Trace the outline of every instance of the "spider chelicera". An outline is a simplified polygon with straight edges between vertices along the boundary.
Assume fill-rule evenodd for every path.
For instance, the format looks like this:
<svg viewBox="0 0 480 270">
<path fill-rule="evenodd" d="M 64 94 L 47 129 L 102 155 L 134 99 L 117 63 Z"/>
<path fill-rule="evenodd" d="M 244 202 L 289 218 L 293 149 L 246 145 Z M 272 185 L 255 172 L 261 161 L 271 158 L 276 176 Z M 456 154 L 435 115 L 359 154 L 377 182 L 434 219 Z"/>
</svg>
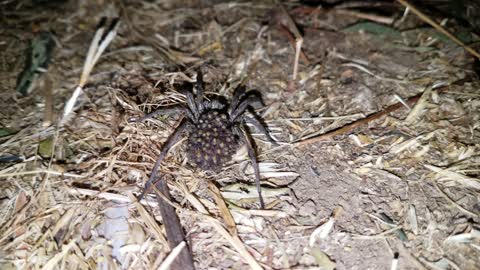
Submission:
<svg viewBox="0 0 480 270">
<path fill-rule="evenodd" d="M 259 197 L 260 207 L 264 209 L 264 202 L 261 194 L 259 169 L 251 137 L 245 125 L 249 123 L 265 135 L 269 142 L 276 144 L 252 107 L 259 104 L 263 105 L 261 99 L 256 91 L 245 91 L 245 87 L 239 87 L 235 90 L 230 105 L 222 96 L 209 96 L 205 99 L 204 84 L 201 71 L 197 72 L 196 94 L 193 93 L 193 89 L 181 89 L 186 97 L 186 105 L 175 105 L 161 108 L 137 120 L 142 121 L 160 114 L 166 114 L 179 113 L 184 115 L 179 125 L 166 141 L 154 166 L 140 199 L 148 192 L 155 181 L 158 168 L 172 146 L 180 140 L 183 134 L 187 134 L 187 155 L 191 164 L 204 170 L 219 171 L 225 163 L 231 160 L 233 154 L 242 146 L 246 146 L 254 171 L 257 190 Z M 250 115 L 245 114 L 249 111 Z"/>
</svg>

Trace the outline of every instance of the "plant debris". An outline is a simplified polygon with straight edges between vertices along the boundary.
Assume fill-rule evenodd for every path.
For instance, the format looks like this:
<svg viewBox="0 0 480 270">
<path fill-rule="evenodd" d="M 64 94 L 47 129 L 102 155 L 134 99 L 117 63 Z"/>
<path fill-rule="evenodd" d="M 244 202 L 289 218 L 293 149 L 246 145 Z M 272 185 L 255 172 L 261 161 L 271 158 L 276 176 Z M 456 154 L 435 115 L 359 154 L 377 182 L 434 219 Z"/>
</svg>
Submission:
<svg viewBox="0 0 480 270">
<path fill-rule="evenodd" d="M 30 43 L 25 53 L 26 54 L 24 68 L 22 72 L 18 76 L 16 89 L 21 95 L 25 96 L 31 92 L 35 84 L 34 83 L 40 73 L 44 73 L 47 71 L 48 65 L 51 61 L 53 52 L 55 45 L 53 34 L 46 32 L 40 32 Z"/>
<path fill-rule="evenodd" d="M 204 269 L 473 269 L 479 268 L 480 178 L 480 81 L 476 73 L 478 33 L 465 26 L 476 25 L 475 9 L 450 14 L 451 5 L 435 0 L 438 10 L 428 9 L 432 0 L 417 6 L 413 1 L 330 1 L 321 7 L 310 1 L 282 1 L 282 11 L 274 1 L 166 1 L 61 1 L 61 5 L 49 5 L 41 1 L 3 1 L 0 5 L 2 25 L 0 43 L 1 106 L 0 111 L 0 269 L 89 269 L 163 269 L 178 267 Z M 273 144 L 251 124 L 245 127 L 255 145 L 265 210 L 253 206 L 259 200 L 247 151 L 243 147 L 216 172 L 193 169 L 186 139 L 174 144 L 158 170 L 163 177 L 156 191 L 170 189 L 170 198 L 159 192 L 137 200 L 161 150 L 181 119 L 177 114 L 146 120 L 140 124 L 129 121 L 157 109 L 189 102 L 177 85 L 195 82 L 198 68 L 203 70 L 207 95 L 231 96 L 239 85 L 260 92 L 266 106 L 256 111 L 278 145 Z M 30 41 L 46 32 L 55 34 L 55 53 L 44 45 L 43 61 L 27 65 L 30 76 L 48 62 L 48 72 L 39 80 L 42 92 L 23 96 L 29 83 L 16 84 L 24 68 Z M 174 228 L 158 209 L 166 204 L 177 221 Z M 96 27 L 103 16 L 120 20 Z M 172 227 L 181 238 L 172 238 Z"/>
</svg>

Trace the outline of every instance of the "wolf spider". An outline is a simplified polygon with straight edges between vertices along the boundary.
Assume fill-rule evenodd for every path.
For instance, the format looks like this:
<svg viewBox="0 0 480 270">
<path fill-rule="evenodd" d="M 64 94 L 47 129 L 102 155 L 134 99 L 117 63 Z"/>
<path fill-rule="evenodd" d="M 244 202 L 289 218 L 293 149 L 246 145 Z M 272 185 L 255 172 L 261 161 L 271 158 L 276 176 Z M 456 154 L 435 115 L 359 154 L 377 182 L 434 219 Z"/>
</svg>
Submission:
<svg viewBox="0 0 480 270">
<path fill-rule="evenodd" d="M 250 134 L 245 127 L 245 123 L 250 123 L 259 131 L 264 134 L 269 142 L 276 144 L 259 118 L 251 108 L 256 104 L 263 105 L 261 98 L 252 91 L 246 92 L 244 87 L 239 87 L 235 90 L 230 104 L 223 98 L 219 96 L 209 96 L 207 100 L 204 95 L 204 84 L 201 71 L 197 72 L 196 94 L 193 93 L 193 89 L 182 89 L 186 97 L 186 105 L 175 105 L 159 109 L 137 120 L 141 121 L 160 114 L 180 113 L 184 115 L 179 125 L 167 140 L 155 164 L 148 181 L 140 198 L 148 192 L 156 178 L 158 168 L 172 146 L 180 140 L 183 133 L 187 133 L 187 155 L 192 164 L 204 170 L 219 171 L 225 163 L 229 161 L 240 146 L 245 145 L 254 170 L 257 191 L 259 196 L 260 207 L 264 209 L 264 203 L 261 193 L 259 168 Z M 252 116 L 245 115 L 248 110 Z"/>
</svg>

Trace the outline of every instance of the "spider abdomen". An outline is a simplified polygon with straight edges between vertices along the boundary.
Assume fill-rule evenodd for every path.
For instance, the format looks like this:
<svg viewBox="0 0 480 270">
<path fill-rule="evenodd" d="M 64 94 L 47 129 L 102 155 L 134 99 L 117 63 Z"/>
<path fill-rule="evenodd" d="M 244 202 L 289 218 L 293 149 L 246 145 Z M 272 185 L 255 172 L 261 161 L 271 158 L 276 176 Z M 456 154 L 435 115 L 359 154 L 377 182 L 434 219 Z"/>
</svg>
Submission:
<svg viewBox="0 0 480 270">
<path fill-rule="evenodd" d="M 218 171 L 222 166 L 224 164 L 230 160 L 232 156 L 238 148 L 238 140 L 231 127 L 231 124 L 226 114 L 220 111 L 213 110 L 207 111 L 200 115 L 197 123 L 191 129 L 187 145 L 188 158 L 195 165 L 205 170 Z"/>
</svg>

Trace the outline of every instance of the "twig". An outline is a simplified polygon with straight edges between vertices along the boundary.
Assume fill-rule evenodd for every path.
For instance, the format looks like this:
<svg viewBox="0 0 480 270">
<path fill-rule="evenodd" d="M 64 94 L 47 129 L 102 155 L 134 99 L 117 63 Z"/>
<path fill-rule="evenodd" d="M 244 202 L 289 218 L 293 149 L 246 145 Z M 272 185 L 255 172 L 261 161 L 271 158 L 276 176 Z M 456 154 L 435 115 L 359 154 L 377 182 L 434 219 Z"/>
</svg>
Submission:
<svg viewBox="0 0 480 270">
<path fill-rule="evenodd" d="M 231 213 L 227 206 L 223 197 L 222 196 L 220 191 L 216 185 L 211 181 L 209 181 L 208 184 L 210 191 L 213 193 L 215 201 L 219 209 L 220 213 L 224 220 L 229 231 L 232 235 L 236 235 L 238 234 L 235 222 Z"/>
<path fill-rule="evenodd" d="M 158 269 L 161 270 L 165 270 L 170 269 L 170 267 L 175 259 L 176 259 L 183 250 L 185 248 L 186 244 L 183 240 L 181 243 L 174 248 L 173 248 L 171 252 L 162 263 Z"/>
<path fill-rule="evenodd" d="M 161 244 L 165 246 L 167 245 L 167 241 L 160 226 L 154 216 L 152 215 L 145 209 L 131 192 L 127 192 L 127 196 L 123 196 L 132 202 L 133 205 L 136 209 L 140 217 L 143 221 L 146 227 L 150 229 L 150 230 L 154 236 Z"/>
<path fill-rule="evenodd" d="M 396 94 L 394 94 L 394 97 L 401 103 L 402 103 L 410 112 L 412 108 L 405 102 L 405 100 L 398 95 Z"/>
<path fill-rule="evenodd" d="M 85 177 L 80 175 L 69 173 L 59 172 L 47 169 L 39 169 L 41 170 L 27 171 L 18 172 L 10 173 L 0 174 L 0 178 L 6 178 L 14 176 L 27 175 L 43 173 L 47 173 L 51 175 L 57 175 L 67 177 L 77 178 L 81 178 Z"/>
<path fill-rule="evenodd" d="M 367 13 L 350 10 L 344 9 L 336 9 L 333 11 L 337 14 L 351 16 L 356 17 L 362 19 L 366 19 L 372 21 L 378 22 L 379 23 L 391 25 L 393 23 L 394 19 L 390 17 L 387 17 L 374 14 L 369 14 Z"/>
<path fill-rule="evenodd" d="M 225 238 L 237 251 L 240 255 L 249 265 L 250 269 L 259 270 L 263 269 L 260 265 L 250 253 L 247 248 L 238 235 L 231 235 L 223 226 L 218 220 L 210 216 L 209 212 L 205 207 L 196 197 L 192 195 L 184 185 L 180 186 L 180 187 L 184 193 L 186 198 L 193 206 L 197 211 L 201 213 L 203 218 L 207 220 L 221 236 Z"/>
<path fill-rule="evenodd" d="M 301 52 L 302 52 L 301 48 L 303 43 L 303 38 L 294 21 L 280 2 L 276 3 L 278 4 L 282 13 L 284 21 L 279 23 L 281 24 L 279 25 L 284 25 L 288 30 L 292 32 L 292 33 L 295 38 L 295 57 L 292 77 L 292 81 L 290 82 L 288 87 L 289 92 L 292 92 L 294 89 L 294 85 L 296 81 L 298 73 L 298 64 Z"/>
<path fill-rule="evenodd" d="M 158 189 L 157 193 L 161 191 L 161 195 L 157 194 L 157 199 L 168 240 L 170 248 L 174 249 L 183 242 L 186 243 L 185 235 L 174 207 L 168 203 L 165 199 L 171 200 L 169 189 L 165 179 L 161 179 L 154 185 Z M 184 269 L 191 270 L 195 269 L 192 255 L 189 248 L 183 248 L 180 252 L 172 264 L 172 269 Z"/>
<path fill-rule="evenodd" d="M 54 255 L 42 268 L 47 270 L 50 269 L 54 269 L 57 264 L 65 257 L 76 244 L 75 243 L 75 239 L 73 239 L 67 244 L 62 246 L 61 251 Z"/>
<path fill-rule="evenodd" d="M 272 121 L 317 121 L 334 120 L 338 120 L 350 118 L 356 118 L 363 117 L 365 116 L 361 113 L 355 113 L 357 114 L 346 115 L 330 117 L 326 116 L 314 117 L 292 118 L 280 118 Z"/>
<path fill-rule="evenodd" d="M 79 188 L 67 188 L 68 192 L 74 195 L 85 195 L 107 200 L 125 203 L 131 203 L 135 201 L 128 197 L 128 196 L 112 193 L 95 190 Z M 157 202 L 145 199 L 144 199 L 139 202 L 143 205 L 147 205 L 151 207 L 157 207 Z"/>
<path fill-rule="evenodd" d="M 409 124 L 413 123 L 414 120 L 418 119 L 419 116 L 426 106 L 427 102 L 431 95 L 432 87 L 427 87 L 423 92 L 417 103 L 415 105 L 410 111 L 405 119 L 405 123 Z"/>
<path fill-rule="evenodd" d="M 294 143 L 294 145 L 301 146 L 321 141 L 325 141 L 330 139 L 335 136 L 345 134 L 356 128 L 378 119 L 384 116 L 389 114 L 394 111 L 403 107 L 404 105 L 400 102 L 395 104 L 388 107 L 380 112 L 374 113 L 364 118 L 328 132 L 319 136 L 308 139 Z M 415 96 L 408 99 L 405 103 L 412 105 L 420 98 L 422 94 L 419 94 Z"/>
<path fill-rule="evenodd" d="M 364 235 L 352 234 L 353 238 L 356 239 L 373 239 L 384 238 L 388 235 L 402 228 L 401 224 L 392 228 L 377 234 L 373 235 Z"/>
<path fill-rule="evenodd" d="M 302 6 L 293 10 L 292 13 L 300 13 L 313 16 L 323 13 L 333 12 L 337 14 L 351 16 L 362 19 L 366 19 L 372 21 L 384 24 L 391 24 L 394 22 L 394 18 L 379 15 L 352 10 L 352 8 L 363 7 L 374 7 L 376 4 L 368 2 L 369 3 L 357 3 L 361 5 L 352 5 L 350 6 L 342 4 L 336 5 L 332 8 L 314 7 L 308 7 Z"/>
<path fill-rule="evenodd" d="M 398 2 L 404 6 L 409 9 L 421 19 L 429 24 L 437 30 L 449 38 L 456 43 L 461 46 L 466 50 L 479 59 L 480 59 L 480 53 L 479 53 L 472 48 L 467 45 L 450 33 L 443 27 L 430 18 L 425 14 L 418 9 L 407 1 L 405 0 L 397 0 Z"/>
<path fill-rule="evenodd" d="M 293 45 L 291 46 L 295 46 L 295 38 L 285 25 L 280 25 L 280 28 L 285 34 L 289 40 L 289 42 Z M 305 64 L 309 65 L 310 63 L 310 62 L 307 57 L 303 51 L 302 49 L 300 52 L 300 56 L 305 63 Z"/>
<path fill-rule="evenodd" d="M 380 118 L 393 112 L 405 106 L 403 102 L 399 102 L 395 104 L 388 107 L 381 111 L 372 114 L 364 118 L 333 130 L 327 133 L 311 138 L 301 141 L 292 143 L 297 146 L 301 146 L 317 142 L 329 140 L 335 136 L 345 134 L 349 132 L 358 127 L 362 126 Z M 420 93 L 410 98 L 405 101 L 406 104 L 412 105 L 420 99 L 423 94 L 424 93 Z M 466 79 L 461 79 L 449 85 L 443 86 L 437 89 L 437 92 L 442 92 L 447 91 L 450 85 L 455 84 L 460 84 L 466 81 Z"/>
<path fill-rule="evenodd" d="M 443 191 L 434 180 L 433 183 L 438 190 L 439 190 L 443 197 L 447 200 L 462 212 L 471 216 L 475 217 L 479 217 L 479 215 L 468 210 L 464 208 L 458 204 Z"/>
<path fill-rule="evenodd" d="M 66 103 L 64 108 L 64 112 L 59 124 L 60 127 L 64 125 L 67 120 L 68 122 L 69 116 L 72 112 L 77 99 L 83 93 L 83 88 L 87 82 L 91 72 L 96 63 L 102 54 L 113 39 L 116 35 L 116 33 L 118 26 L 118 19 L 114 19 L 109 27 L 110 28 L 105 28 L 106 18 L 102 18 L 102 19 L 91 43 L 85 60 L 83 69 L 80 78 L 78 85 L 70 98 Z"/>
</svg>

